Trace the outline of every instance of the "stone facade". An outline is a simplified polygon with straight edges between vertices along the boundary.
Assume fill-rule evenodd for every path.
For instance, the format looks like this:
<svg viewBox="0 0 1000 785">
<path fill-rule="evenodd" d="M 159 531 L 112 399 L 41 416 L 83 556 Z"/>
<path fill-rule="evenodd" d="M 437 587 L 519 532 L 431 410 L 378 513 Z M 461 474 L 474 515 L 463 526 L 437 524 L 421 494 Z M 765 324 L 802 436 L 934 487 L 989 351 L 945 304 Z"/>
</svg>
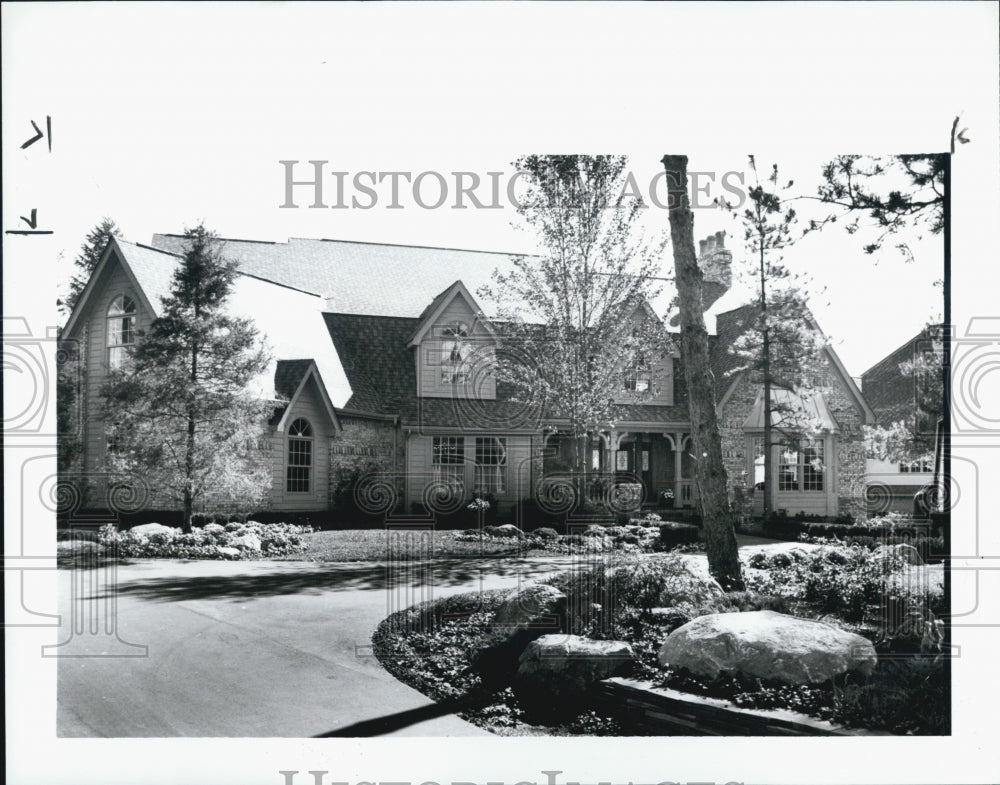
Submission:
<svg viewBox="0 0 1000 785">
<path fill-rule="evenodd" d="M 826 474 L 828 486 L 835 490 L 831 505 L 822 513 L 827 515 L 852 514 L 861 511 L 860 504 L 863 500 L 865 469 L 862 426 L 865 414 L 858 400 L 848 387 L 827 354 L 809 368 L 813 389 L 821 393 L 837 426 L 832 442 L 833 454 L 826 457 Z M 761 390 L 761 385 L 752 383 L 748 375 L 741 372 L 719 386 L 727 391 L 720 403 L 719 416 L 724 461 L 731 488 L 749 483 L 750 459 L 748 455 L 749 441 L 743 427 Z M 789 514 L 811 511 L 788 507 Z"/>
</svg>

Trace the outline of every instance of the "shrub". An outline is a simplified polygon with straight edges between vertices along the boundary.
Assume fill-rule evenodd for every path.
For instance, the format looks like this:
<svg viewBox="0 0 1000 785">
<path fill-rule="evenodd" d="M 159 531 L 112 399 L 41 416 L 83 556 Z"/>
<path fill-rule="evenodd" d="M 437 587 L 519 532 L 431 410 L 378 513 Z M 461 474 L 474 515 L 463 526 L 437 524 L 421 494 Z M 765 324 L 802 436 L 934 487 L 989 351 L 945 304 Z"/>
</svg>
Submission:
<svg viewBox="0 0 1000 785">
<path fill-rule="evenodd" d="M 669 550 L 680 545 L 691 544 L 698 541 L 700 533 L 697 527 L 689 524 L 683 524 L 671 522 L 661 523 L 659 528 L 660 536 L 660 545 L 663 550 Z"/>
<path fill-rule="evenodd" d="M 310 528 L 285 523 L 269 524 L 250 522 L 244 524 L 233 522 L 224 525 L 209 523 L 202 527 L 194 527 L 191 533 L 182 533 L 178 530 L 155 533 L 147 537 L 130 531 L 120 532 L 114 524 L 106 524 L 99 530 L 98 543 L 114 548 L 119 556 L 137 558 L 170 558 L 234 560 L 254 558 L 261 555 L 272 557 L 298 553 L 305 549 L 304 535 L 310 532 Z M 259 541 L 259 548 L 253 546 Z"/>
<path fill-rule="evenodd" d="M 559 535 L 555 528 L 547 527 L 540 527 L 532 532 L 536 536 L 548 540 L 557 539 Z"/>
</svg>

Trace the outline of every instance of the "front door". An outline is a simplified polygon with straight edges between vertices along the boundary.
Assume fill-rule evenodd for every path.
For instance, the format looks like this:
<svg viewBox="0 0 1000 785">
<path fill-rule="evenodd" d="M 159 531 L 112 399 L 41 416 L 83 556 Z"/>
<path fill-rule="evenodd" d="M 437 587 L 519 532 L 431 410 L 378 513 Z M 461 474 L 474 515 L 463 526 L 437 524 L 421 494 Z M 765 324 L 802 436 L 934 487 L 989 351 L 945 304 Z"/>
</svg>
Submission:
<svg viewBox="0 0 1000 785">
<path fill-rule="evenodd" d="M 657 460 L 653 444 L 648 437 L 638 437 L 630 441 L 622 443 L 616 457 L 616 470 L 619 480 L 625 482 L 640 482 L 643 486 L 643 496 L 645 502 L 651 502 L 656 500 L 656 489 L 654 479 Z"/>
</svg>

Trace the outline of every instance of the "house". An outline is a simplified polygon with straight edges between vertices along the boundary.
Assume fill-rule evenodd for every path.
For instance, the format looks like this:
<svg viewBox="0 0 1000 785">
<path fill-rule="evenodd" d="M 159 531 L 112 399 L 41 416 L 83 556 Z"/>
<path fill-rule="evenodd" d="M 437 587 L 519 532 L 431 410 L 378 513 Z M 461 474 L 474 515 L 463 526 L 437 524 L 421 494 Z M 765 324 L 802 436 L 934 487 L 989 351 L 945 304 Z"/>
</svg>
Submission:
<svg viewBox="0 0 1000 785">
<path fill-rule="evenodd" d="M 912 514 L 914 507 L 914 497 L 917 492 L 933 485 L 935 464 L 933 446 L 937 420 L 940 415 L 940 399 L 944 379 L 907 372 L 906 365 L 922 357 L 930 357 L 940 350 L 938 328 L 928 326 L 862 374 L 862 390 L 875 414 L 874 424 L 887 428 L 898 422 L 904 422 L 928 448 L 927 453 L 902 462 L 869 458 L 866 462 L 866 497 L 870 512 L 894 511 Z"/>
<path fill-rule="evenodd" d="M 276 358 L 265 375 L 251 383 L 277 403 L 268 444 L 274 468 L 270 507 L 279 511 L 326 511 L 349 495 L 361 508 L 378 513 L 396 506 L 446 512 L 467 503 L 474 494 L 491 494 L 504 514 L 525 498 L 552 505 L 572 446 L 544 409 L 520 403 L 490 369 L 510 353 L 491 303 L 480 302 L 472 292 L 511 260 L 503 253 L 292 238 L 287 243 L 223 240 L 223 253 L 239 263 L 230 309 L 253 318 Z M 84 445 L 79 473 L 91 481 L 84 506 L 102 507 L 101 467 L 108 447 L 105 423 L 100 421 L 98 392 L 106 376 L 155 317 L 185 243 L 182 235 L 155 235 L 150 246 L 112 239 L 62 333 L 84 347 L 80 420 Z M 677 355 L 663 357 L 642 368 L 623 369 L 615 419 L 588 444 L 590 471 L 641 484 L 646 501 L 656 503 L 669 490 L 677 506 L 694 508 L 698 495 L 683 373 Z M 831 347 L 813 371 L 822 394 L 806 402 L 823 423 L 820 435 L 813 441 L 773 447 L 782 479 L 773 488 L 772 508 L 817 515 L 844 513 L 863 488 L 864 466 L 860 427 L 874 415 Z M 762 423 L 760 391 L 746 373 L 732 373 L 736 361 L 727 350 L 755 314 L 730 291 L 732 257 L 721 232 L 702 242 L 700 253 L 726 466 L 733 484 L 747 483 L 759 472 Z M 657 318 L 648 304 L 641 304 L 623 319 Z"/>
</svg>

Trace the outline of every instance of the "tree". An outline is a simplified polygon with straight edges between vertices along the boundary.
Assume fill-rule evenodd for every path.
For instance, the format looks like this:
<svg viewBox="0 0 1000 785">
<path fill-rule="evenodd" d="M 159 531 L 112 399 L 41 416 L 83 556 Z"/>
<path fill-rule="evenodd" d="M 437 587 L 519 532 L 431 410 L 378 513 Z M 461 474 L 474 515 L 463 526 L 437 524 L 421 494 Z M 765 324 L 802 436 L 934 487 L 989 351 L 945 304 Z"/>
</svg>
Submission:
<svg viewBox="0 0 1000 785">
<path fill-rule="evenodd" d="M 535 234 L 543 252 L 538 256 L 517 256 L 508 272 L 495 271 L 493 284 L 482 287 L 478 294 L 497 303 L 507 349 L 521 358 L 521 363 L 497 363 L 498 380 L 510 385 L 515 400 L 526 402 L 544 401 L 546 416 L 566 423 L 560 426 L 573 440 L 573 474 L 584 478 L 587 471 L 586 450 L 590 437 L 615 425 L 616 403 L 623 396 L 623 373 L 628 367 L 654 363 L 670 349 L 666 331 L 658 317 L 631 323 L 627 317 L 655 294 L 655 278 L 665 238 L 646 240 L 637 223 L 643 203 L 624 194 L 628 180 L 627 159 L 620 156 L 530 155 L 513 163 L 524 176 L 525 192 L 516 207 L 524 227 Z"/>
<path fill-rule="evenodd" d="M 57 377 L 57 465 L 60 472 L 68 472 L 82 452 L 80 420 L 81 391 L 80 386 L 80 348 L 75 341 L 59 340 L 56 357 Z M 61 314 L 71 313 L 111 238 L 122 237 L 120 229 L 112 219 L 105 217 L 86 237 L 74 262 L 79 271 L 70 278 L 68 295 L 65 300 L 57 300 L 57 306 Z"/>
<path fill-rule="evenodd" d="M 113 372 L 103 390 L 105 421 L 110 424 L 108 467 L 112 473 L 137 474 L 183 509 L 184 528 L 189 531 L 196 502 L 254 504 L 270 487 L 269 465 L 262 447 L 272 403 L 262 399 L 247 385 L 266 370 L 268 357 L 250 320 L 228 316 L 226 306 L 236 274 L 236 264 L 223 258 L 215 235 L 201 224 L 185 233 L 187 248 L 173 277 L 170 296 L 163 298 L 162 314 L 153 321 L 147 333 L 140 336 L 130 358 Z"/>
<path fill-rule="evenodd" d="M 912 394 L 913 407 L 909 417 L 883 425 L 864 426 L 866 457 L 896 463 L 909 463 L 934 459 L 937 446 L 936 430 L 944 411 L 944 331 L 942 325 L 933 321 L 926 326 L 915 345 L 912 357 L 898 364 L 899 375 L 894 384 L 903 384 Z M 895 380 L 889 379 L 881 383 L 893 384 Z"/>
<path fill-rule="evenodd" d="M 816 198 L 836 210 L 823 220 L 810 222 L 810 230 L 846 219 L 845 229 L 854 235 L 865 225 L 876 234 L 863 245 L 865 253 L 874 254 L 882 248 L 884 242 L 904 228 L 938 234 L 944 229 L 945 188 L 944 183 L 946 160 L 943 154 L 919 154 L 915 155 L 877 156 L 841 155 L 826 163 L 822 171 L 823 179 Z M 895 246 L 911 261 L 912 254 L 906 242 L 900 242 Z"/>
<path fill-rule="evenodd" d="M 112 237 L 120 239 L 124 236 L 115 221 L 108 217 L 104 217 L 91 231 L 87 236 L 74 262 L 79 271 L 73 275 L 69 283 L 69 291 L 64 302 L 56 301 L 61 311 L 67 314 L 72 312 L 82 292 L 99 262 L 108 243 Z"/>
<path fill-rule="evenodd" d="M 698 266 L 693 237 L 693 218 L 688 199 L 687 156 L 666 154 L 662 160 L 667 176 L 669 199 L 669 217 L 681 327 L 681 355 L 688 394 L 688 405 L 693 434 L 694 451 L 697 456 L 696 470 L 710 572 L 727 591 L 743 590 L 744 586 L 732 518 L 729 513 L 728 480 L 722 456 L 721 438 L 717 418 L 714 375 L 711 368 L 708 335 L 704 319 L 702 272 Z"/>
<path fill-rule="evenodd" d="M 763 512 L 765 519 L 770 512 L 774 482 L 773 445 L 792 442 L 819 430 L 820 424 L 810 420 L 810 413 L 800 403 L 804 396 L 813 395 L 810 369 L 819 358 L 827 341 L 812 320 L 800 281 L 782 261 L 783 250 L 794 242 L 793 228 L 797 222 L 796 212 L 785 195 L 794 182 L 780 188 L 778 165 L 773 165 L 767 178 L 761 183 L 754 156 L 749 156 L 749 165 L 755 181 L 747 194 L 747 207 L 741 212 L 722 202 L 743 223 L 745 247 L 754 267 L 759 308 L 753 320 L 729 348 L 742 362 L 730 370 L 731 374 L 745 372 L 762 385 L 763 421 L 764 495 Z M 785 391 L 789 395 L 775 396 L 774 389 Z M 774 429 L 779 431 L 781 439 L 774 439 Z"/>
</svg>

